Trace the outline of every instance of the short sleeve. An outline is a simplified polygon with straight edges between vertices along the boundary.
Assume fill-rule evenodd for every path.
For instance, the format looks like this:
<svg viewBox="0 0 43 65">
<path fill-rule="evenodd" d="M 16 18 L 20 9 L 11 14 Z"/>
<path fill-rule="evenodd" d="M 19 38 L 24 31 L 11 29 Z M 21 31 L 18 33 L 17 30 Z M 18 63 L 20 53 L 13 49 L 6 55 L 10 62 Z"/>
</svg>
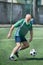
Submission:
<svg viewBox="0 0 43 65">
<path fill-rule="evenodd" d="M 14 24 L 14 27 L 18 27 L 22 24 L 24 19 L 22 19 L 20 20 Z"/>
</svg>

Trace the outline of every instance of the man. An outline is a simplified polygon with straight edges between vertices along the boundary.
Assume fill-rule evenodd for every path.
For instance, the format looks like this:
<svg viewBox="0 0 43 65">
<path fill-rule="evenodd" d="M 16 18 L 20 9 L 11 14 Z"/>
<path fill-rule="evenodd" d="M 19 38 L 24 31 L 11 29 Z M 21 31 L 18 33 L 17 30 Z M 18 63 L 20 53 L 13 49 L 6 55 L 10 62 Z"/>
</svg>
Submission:
<svg viewBox="0 0 43 65">
<path fill-rule="evenodd" d="M 15 27 L 19 27 L 18 28 L 16 32 L 15 37 L 16 45 L 12 51 L 12 52 L 10 56 L 10 60 L 14 60 L 15 59 L 14 56 L 15 54 L 18 58 L 19 57 L 18 52 L 18 50 L 22 50 L 29 47 L 29 45 L 25 37 L 29 30 L 30 32 L 30 37 L 29 42 L 31 42 L 33 37 L 32 22 L 31 17 L 31 15 L 29 14 L 27 14 L 24 19 L 22 19 L 17 22 L 13 25 L 12 25 L 8 34 L 8 38 L 10 38 L 13 30 Z M 21 41 L 23 44 L 24 45 L 21 45 Z"/>
</svg>

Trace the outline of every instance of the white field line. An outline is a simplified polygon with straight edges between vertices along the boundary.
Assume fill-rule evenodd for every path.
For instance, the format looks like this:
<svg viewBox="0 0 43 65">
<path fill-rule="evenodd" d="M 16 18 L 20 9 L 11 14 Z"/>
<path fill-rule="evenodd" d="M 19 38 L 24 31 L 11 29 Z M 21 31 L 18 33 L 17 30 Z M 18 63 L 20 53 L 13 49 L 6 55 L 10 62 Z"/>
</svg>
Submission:
<svg viewBox="0 0 43 65">
<path fill-rule="evenodd" d="M 11 41 L 16 39 L 0 39 L 0 41 L 9 41 L 10 40 Z M 37 39 L 35 40 L 39 39 L 37 40 L 43 39 L 43 37 L 34 37 L 33 40 Z M 29 40 L 29 38 L 25 38 L 28 40 Z"/>
</svg>

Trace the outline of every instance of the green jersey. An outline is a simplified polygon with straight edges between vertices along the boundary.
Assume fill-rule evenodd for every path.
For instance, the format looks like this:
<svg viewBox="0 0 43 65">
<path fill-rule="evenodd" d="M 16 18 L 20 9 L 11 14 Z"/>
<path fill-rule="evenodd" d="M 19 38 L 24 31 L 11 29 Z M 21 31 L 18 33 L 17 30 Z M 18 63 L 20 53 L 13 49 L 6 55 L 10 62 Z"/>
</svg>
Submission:
<svg viewBox="0 0 43 65">
<path fill-rule="evenodd" d="M 18 27 L 17 31 L 16 32 L 15 36 L 25 36 L 28 32 L 28 31 L 32 30 L 32 23 L 31 19 L 29 24 L 29 21 L 27 24 L 25 20 L 26 19 L 21 19 L 21 20 L 15 23 L 14 26 L 14 27 Z"/>
</svg>

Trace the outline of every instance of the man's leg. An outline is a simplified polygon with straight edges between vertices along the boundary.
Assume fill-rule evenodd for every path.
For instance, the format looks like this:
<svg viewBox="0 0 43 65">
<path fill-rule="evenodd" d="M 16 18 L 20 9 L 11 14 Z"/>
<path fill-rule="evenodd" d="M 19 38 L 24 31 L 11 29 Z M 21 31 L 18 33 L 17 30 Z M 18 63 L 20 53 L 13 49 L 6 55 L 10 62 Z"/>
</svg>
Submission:
<svg viewBox="0 0 43 65">
<path fill-rule="evenodd" d="M 25 49 L 29 47 L 29 44 L 26 40 L 25 42 L 24 40 L 23 45 L 20 45 L 22 46 L 18 49 L 22 50 Z"/>
<path fill-rule="evenodd" d="M 10 56 L 10 60 L 11 59 L 20 47 L 20 43 L 18 43 L 20 42 L 16 43 L 16 47 L 12 50 L 12 52 Z"/>
</svg>

